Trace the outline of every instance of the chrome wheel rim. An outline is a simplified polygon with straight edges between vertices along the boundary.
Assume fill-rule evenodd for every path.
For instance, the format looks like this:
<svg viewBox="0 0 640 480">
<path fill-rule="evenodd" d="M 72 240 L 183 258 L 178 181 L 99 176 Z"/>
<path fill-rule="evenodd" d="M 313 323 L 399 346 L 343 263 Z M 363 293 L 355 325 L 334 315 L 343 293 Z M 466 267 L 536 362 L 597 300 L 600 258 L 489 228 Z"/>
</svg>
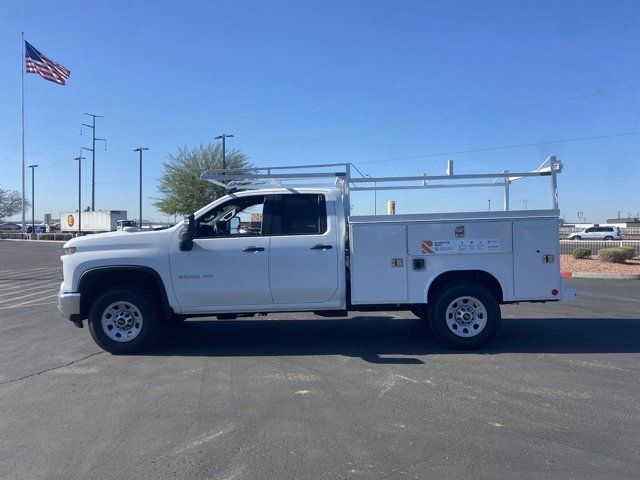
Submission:
<svg viewBox="0 0 640 480">
<path fill-rule="evenodd" d="M 119 301 L 111 304 L 105 309 L 102 315 L 101 322 L 103 330 L 110 339 L 119 342 L 125 342 L 130 341 L 137 337 L 142 328 L 143 322 L 143 318 L 138 308 L 130 302 L 123 301 Z"/>
<path fill-rule="evenodd" d="M 487 312 L 483 303 L 475 297 L 467 296 L 462 296 L 453 300 L 446 309 L 446 322 L 449 330 L 457 336 L 466 338 L 473 337 L 481 333 L 486 326 L 487 318 Z"/>
</svg>

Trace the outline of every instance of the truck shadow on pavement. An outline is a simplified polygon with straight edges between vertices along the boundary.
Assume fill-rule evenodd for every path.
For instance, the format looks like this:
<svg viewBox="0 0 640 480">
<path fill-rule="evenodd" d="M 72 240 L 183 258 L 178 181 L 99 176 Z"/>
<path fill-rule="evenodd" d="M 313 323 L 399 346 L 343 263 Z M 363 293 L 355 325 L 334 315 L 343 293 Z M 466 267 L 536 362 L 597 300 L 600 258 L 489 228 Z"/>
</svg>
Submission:
<svg viewBox="0 0 640 480">
<path fill-rule="evenodd" d="M 422 363 L 420 355 L 462 353 L 447 349 L 437 342 L 425 321 L 384 316 L 359 316 L 346 319 L 242 319 L 225 321 L 215 320 L 190 320 L 179 326 L 173 327 L 162 343 L 152 354 L 176 356 L 278 356 L 341 355 L 359 357 L 371 363 L 414 364 Z M 498 336 L 488 346 L 474 352 L 482 354 L 521 353 L 551 353 L 562 354 L 585 353 L 640 353 L 640 319 L 574 318 L 512 318 L 503 320 Z"/>
</svg>

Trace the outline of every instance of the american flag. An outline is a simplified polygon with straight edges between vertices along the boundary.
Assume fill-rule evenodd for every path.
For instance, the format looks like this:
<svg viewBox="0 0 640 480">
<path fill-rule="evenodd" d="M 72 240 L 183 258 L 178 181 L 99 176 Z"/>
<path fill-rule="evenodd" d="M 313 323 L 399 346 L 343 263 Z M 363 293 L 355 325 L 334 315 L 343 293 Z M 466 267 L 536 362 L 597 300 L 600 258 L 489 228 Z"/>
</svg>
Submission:
<svg viewBox="0 0 640 480">
<path fill-rule="evenodd" d="M 26 71 L 30 73 L 36 73 L 45 79 L 64 86 L 70 75 L 70 71 L 64 67 L 50 60 L 42 54 L 30 44 L 25 41 L 25 51 Z"/>
</svg>

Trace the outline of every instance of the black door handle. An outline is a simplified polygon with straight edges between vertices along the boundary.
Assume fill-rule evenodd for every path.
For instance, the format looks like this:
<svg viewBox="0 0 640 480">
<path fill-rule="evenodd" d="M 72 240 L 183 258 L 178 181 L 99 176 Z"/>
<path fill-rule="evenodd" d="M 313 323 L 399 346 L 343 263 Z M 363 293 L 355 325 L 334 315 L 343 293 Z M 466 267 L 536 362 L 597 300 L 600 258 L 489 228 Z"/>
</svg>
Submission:
<svg viewBox="0 0 640 480">
<path fill-rule="evenodd" d="M 333 248 L 332 245 L 319 244 L 313 245 L 315 246 L 310 247 L 310 249 L 315 250 L 328 250 Z"/>
<path fill-rule="evenodd" d="M 264 251 L 266 249 L 263 247 L 250 246 L 242 249 L 243 252 L 252 253 Z"/>
</svg>

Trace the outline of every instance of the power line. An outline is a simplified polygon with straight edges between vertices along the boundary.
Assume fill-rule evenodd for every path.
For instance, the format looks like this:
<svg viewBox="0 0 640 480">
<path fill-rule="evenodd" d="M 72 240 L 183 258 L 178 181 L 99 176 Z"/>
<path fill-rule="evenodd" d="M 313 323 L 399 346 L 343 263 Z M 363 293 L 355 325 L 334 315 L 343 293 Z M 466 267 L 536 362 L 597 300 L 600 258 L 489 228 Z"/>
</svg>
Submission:
<svg viewBox="0 0 640 480">
<path fill-rule="evenodd" d="M 343 132 L 317 137 L 280 142 L 272 142 L 279 144 L 297 143 L 309 141 L 322 140 L 332 137 L 348 135 L 349 136 L 408 127 L 442 122 L 446 121 L 470 118 L 504 112 L 521 110 L 536 107 L 585 99 L 640 90 L 640 85 L 628 88 L 612 90 L 603 92 L 598 92 L 561 99 L 557 99 L 514 106 L 515 105 L 508 105 L 498 108 L 466 114 L 456 115 L 434 119 L 416 122 L 409 122 L 388 126 L 380 127 L 354 132 Z"/>
<path fill-rule="evenodd" d="M 367 125 L 378 122 L 385 122 L 397 120 L 408 120 L 426 117 L 426 114 L 408 116 L 398 119 L 390 118 L 374 119 L 347 124 L 337 125 L 327 128 L 316 128 L 292 132 L 288 132 L 252 137 L 248 137 L 249 140 L 258 140 L 297 136 L 312 133 L 321 133 Z M 515 101 L 551 96 L 583 89 L 640 79 L 640 76 L 634 76 L 620 79 L 594 83 L 580 86 L 576 86 L 560 90 L 532 95 L 522 96 L 512 99 Z M 446 108 L 442 108 L 431 113 L 435 113 L 446 112 Z M 430 121 L 439 121 L 436 119 Z"/>
<path fill-rule="evenodd" d="M 462 154 L 511 149 L 528 147 L 555 144 L 594 140 L 630 136 L 640 135 L 640 131 L 606 135 L 567 139 L 563 139 L 543 142 L 509 145 L 505 146 L 487 147 L 465 150 L 415 155 L 409 156 L 367 161 L 357 162 L 357 165 L 366 164 L 405 160 Z"/>
<path fill-rule="evenodd" d="M 247 116 L 280 113 L 314 107 L 349 100 L 395 91 L 457 78 L 476 74 L 480 72 L 495 70 L 502 70 L 509 68 L 506 60 L 501 66 L 487 67 L 452 75 L 420 81 L 379 89 L 325 99 L 312 102 L 284 107 L 270 109 L 256 112 L 251 112 L 238 115 L 240 116 Z M 597 43 L 599 47 L 638 38 L 640 35 L 632 35 L 624 37 Z M 568 51 L 583 50 L 591 50 L 592 46 L 582 44 L 580 48 L 575 49 L 571 48 L 565 48 L 565 52 L 560 53 L 563 55 Z M 523 54 L 511 59 L 511 61 L 522 62 Z M 548 66 L 548 60 L 545 66 Z M 554 53 L 558 52 L 555 49 Z"/>
<path fill-rule="evenodd" d="M 291 111 L 329 104 L 347 100 L 355 99 L 415 87 L 466 76 L 474 75 L 480 72 L 496 69 L 491 67 L 479 69 L 467 72 L 440 77 L 395 86 L 348 95 L 326 99 L 308 103 L 279 108 L 252 113 L 248 113 L 243 115 L 258 115 Z"/>
</svg>

